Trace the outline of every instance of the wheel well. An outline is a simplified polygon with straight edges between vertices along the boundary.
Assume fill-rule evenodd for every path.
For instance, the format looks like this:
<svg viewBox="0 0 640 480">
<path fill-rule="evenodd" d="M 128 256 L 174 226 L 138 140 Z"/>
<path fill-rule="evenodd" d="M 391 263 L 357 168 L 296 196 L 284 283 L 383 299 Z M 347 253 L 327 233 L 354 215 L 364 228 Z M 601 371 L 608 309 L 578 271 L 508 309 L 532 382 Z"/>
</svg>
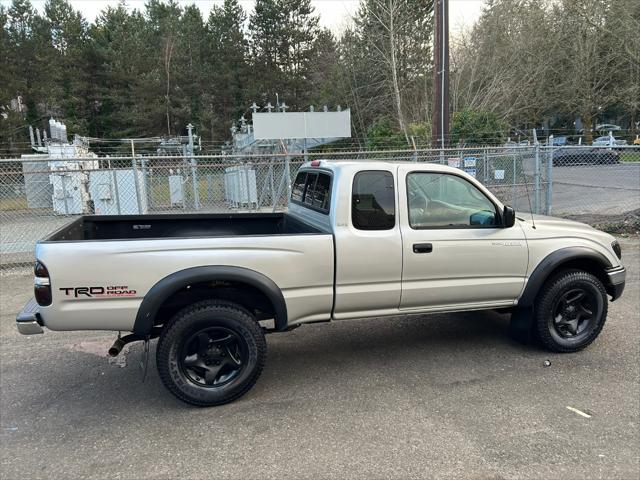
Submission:
<svg viewBox="0 0 640 480">
<path fill-rule="evenodd" d="M 542 283 L 541 287 L 536 294 L 536 300 L 542 292 L 544 285 L 562 272 L 570 270 L 580 270 L 591 274 L 600 280 L 609 294 L 610 287 L 608 284 L 608 280 L 605 269 L 601 263 L 593 258 L 586 257 L 582 258 L 573 258 L 558 265 L 550 272 Z"/>
<path fill-rule="evenodd" d="M 272 319 L 277 315 L 275 307 L 267 295 L 254 286 L 239 281 L 207 281 L 189 285 L 175 292 L 164 300 L 154 318 L 154 325 L 161 325 L 165 323 L 183 308 L 199 301 L 212 299 L 227 300 L 237 304 L 253 314 L 257 320 Z"/>
<path fill-rule="evenodd" d="M 613 293 L 610 287 L 606 271 L 611 265 L 607 258 L 598 252 L 582 247 L 570 247 L 558 250 L 545 257 L 536 267 L 530 276 L 518 303 L 518 307 L 533 307 L 545 283 L 554 277 L 561 271 L 574 269 L 584 271 L 593 275 L 603 283 L 609 294 Z"/>
<path fill-rule="evenodd" d="M 588 258 L 574 258 L 562 263 L 554 268 L 554 269 L 546 278 L 544 284 L 562 271 L 567 270 L 572 270 L 572 269 L 584 271 L 593 275 L 596 277 L 606 286 L 608 279 L 604 268 L 601 263 L 594 259 L 586 257 Z"/>
</svg>

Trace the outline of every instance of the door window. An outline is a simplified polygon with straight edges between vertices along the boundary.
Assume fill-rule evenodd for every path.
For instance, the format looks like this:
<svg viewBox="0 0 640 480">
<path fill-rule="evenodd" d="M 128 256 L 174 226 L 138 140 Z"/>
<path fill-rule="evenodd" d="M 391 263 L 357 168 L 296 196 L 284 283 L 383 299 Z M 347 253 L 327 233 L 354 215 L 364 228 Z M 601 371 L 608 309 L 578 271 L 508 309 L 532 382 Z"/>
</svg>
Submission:
<svg viewBox="0 0 640 480">
<path fill-rule="evenodd" d="M 389 230 L 395 226 L 395 196 L 393 175 L 386 171 L 364 171 L 356 174 L 354 178 L 352 193 L 352 222 L 354 227 L 361 230 Z"/>
<path fill-rule="evenodd" d="M 409 210 L 409 222 L 411 227 L 415 229 L 436 228 L 449 228 L 464 227 L 473 228 L 498 226 L 499 220 L 495 205 L 475 186 L 466 180 L 458 176 L 450 174 L 422 172 L 414 172 L 407 175 L 407 190 Z"/>
</svg>

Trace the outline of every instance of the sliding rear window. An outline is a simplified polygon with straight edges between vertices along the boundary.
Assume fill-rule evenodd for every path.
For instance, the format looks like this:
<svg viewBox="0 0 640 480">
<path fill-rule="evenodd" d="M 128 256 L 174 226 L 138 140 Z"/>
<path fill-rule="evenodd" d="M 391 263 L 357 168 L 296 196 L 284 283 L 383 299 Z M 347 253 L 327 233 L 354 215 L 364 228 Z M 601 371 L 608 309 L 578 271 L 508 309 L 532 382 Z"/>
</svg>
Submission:
<svg viewBox="0 0 640 480">
<path fill-rule="evenodd" d="M 328 173 L 303 171 L 299 172 L 292 186 L 291 201 L 322 213 L 328 213 L 330 207 L 331 177 Z"/>
</svg>

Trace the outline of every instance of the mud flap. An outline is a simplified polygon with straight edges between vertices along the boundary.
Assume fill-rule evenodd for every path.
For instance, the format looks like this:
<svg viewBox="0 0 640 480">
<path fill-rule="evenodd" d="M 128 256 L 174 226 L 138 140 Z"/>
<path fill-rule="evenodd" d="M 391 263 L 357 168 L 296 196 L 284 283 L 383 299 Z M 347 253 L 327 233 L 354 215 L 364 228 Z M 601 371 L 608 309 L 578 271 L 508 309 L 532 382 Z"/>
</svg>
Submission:
<svg viewBox="0 0 640 480">
<path fill-rule="evenodd" d="M 511 338 L 520 343 L 525 344 L 531 343 L 532 339 L 532 332 L 534 317 L 533 308 L 517 308 L 512 311 L 509 332 Z"/>
<path fill-rule="evenodd" d="M 144 383 L 146 379 L 148 367 L 149 355 L 149 345 L 150 337 L 148 336 L 144 339 L 143 349 L 141 353 L 140 367 L 142 371 L 142 383 Z"/>
</svg>

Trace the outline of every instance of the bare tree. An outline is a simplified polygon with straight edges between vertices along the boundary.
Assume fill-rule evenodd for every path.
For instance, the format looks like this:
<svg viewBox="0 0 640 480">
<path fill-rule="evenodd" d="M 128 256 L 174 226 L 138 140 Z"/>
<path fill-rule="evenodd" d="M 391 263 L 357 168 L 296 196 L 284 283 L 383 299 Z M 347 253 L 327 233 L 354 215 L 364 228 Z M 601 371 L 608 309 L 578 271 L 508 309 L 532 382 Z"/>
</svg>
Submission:
<svg viewBox="0 0 640 480">
<path fill-rule="evenodd" d="M 423 122 L 425 118 L 427 93 L 425 86 L 430 76 L 431 54 L 431 39 L 433 2 L 421 0 L 362 0 L 360 9 L 355 19 L 355 28 L 344 43 L 351 52 L 349 57 L 357 59 L 359 72 L 351 77 L 354 83 L 351 88 L 358 96 L 361 107 L 366 112 L 365 116 L 376 118 L 387 115 L 394 119 L 407 144 L 411 145 L 409 128 L 411 122 Z"/>
<path fill-rule="evenodd" d="M 614 29 L 632 44 L 639 40 L 631 32 L 636 16 L 628 14 L 639 9 L 630 4 L 631 0 L 564 0 L 560 2 L 524 0 L 496 0 L 490 4 L 473 30 L 462 36 L 452 49 L 452 104 L 457 111 L 465 107 L 495 112 L 513 125 L 536 124 L 545 119 L 573 119 L 580 117 L 585 127 L 586 140 L 591 141 L 591 129 L 598 114 L 618 103 L 629 104 L 636 84 L 637 74 L 629 75 L 635 61 L 627 55 L 610 31 Z M 624 13 L 613 15 L 613 6 L 617 4 L 619 12 L 625 2 L 629 8 Z M 626 99 L 621 99 L 621 91 L 625 91 Z"/>
<path fill-rule="evenodd" d="M 549 92 L 545 82 L 553 73 L 555 66 L 548 55 L 558 48 L 558 40 L 554 37 L 546 12 L 538 2 L 528 1 L 504 1 L 495 3 L 484 13 L 480 22 L 472 31 L 461 35 L 453 45 L 451 82 L 452 104 L 455 111 L 464 108 L 492 111 L 508 121 L 517 124 L 517 119 L 531 121 L 545 114 L 549 99 Z"/>
</svg>

